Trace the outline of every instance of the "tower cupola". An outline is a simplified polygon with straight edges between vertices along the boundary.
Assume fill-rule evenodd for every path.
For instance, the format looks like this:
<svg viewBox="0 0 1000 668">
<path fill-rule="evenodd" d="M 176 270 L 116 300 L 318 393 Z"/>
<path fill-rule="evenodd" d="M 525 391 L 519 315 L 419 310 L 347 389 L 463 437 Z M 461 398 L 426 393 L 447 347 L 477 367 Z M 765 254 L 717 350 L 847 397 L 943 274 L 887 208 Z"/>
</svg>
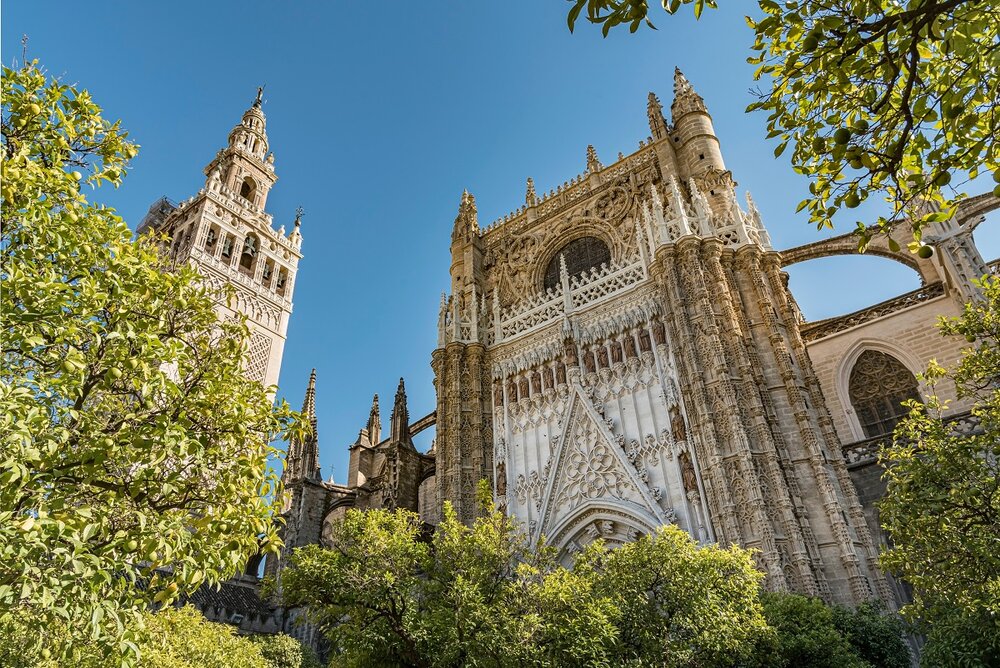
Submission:
<svg viewBox="0 0 1000 668">
<path fill-rule="evenodd" d="M 249 205 L 253 210 L 262 211 L 265 207 L 267 194 L 276 181 L 273 153 L 269 153 L 269 144 L 266 132 L 266 119 L 262 109 L 264 87 L 260 87 L 252 104 L 244 113 L 240 122 L 230 131 L 226 148 L 222 149 L 205 169 L 208 190 L 230 195 L 244 206 Z"/>
<path fill-rule="evenodd" d="M 229 135 L 228 141 L 230 148 L 241 148 L 262 161 L 266 160 L 268 149 L 268 141 L 266 133 L 266 119 L 262 109 L 262 103 L 263 87 L 259 87 L 257 96 L 252 105 L 243 115 L 241 122 L 233 128 Z"/>
<path fill-rule="evenodd" d="M 677 67 L 674 77 L 674 99 L 671 106 L 672 122 L 672 130 L 671 135 L 682 175 L 697 176 L 708 171 L 726 172 L 718 139 L 715 133 L 713 123 L 703 99 L 694 89 L 682 72 Z"/>
</svg>

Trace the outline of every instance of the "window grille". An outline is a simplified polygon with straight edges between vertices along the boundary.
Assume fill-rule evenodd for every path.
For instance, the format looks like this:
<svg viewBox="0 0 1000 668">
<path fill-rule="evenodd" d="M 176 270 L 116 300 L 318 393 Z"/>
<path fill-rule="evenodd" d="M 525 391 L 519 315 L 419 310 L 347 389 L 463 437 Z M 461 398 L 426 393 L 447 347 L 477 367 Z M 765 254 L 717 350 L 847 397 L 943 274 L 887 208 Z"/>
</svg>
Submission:
<svg viewBox="0 0 1000 668">
<path fill-rule="evenodd" d="M 897 424 L 909 411 L 901 402 L 912 399 L 921 401 L 916 378 L 899 360 L 881 351 L 866 350 L 858 358 L 851 372 L 849 383 L 849 394 L 851 402 L 867 439 L 891 433 Z"/>
<path fill-rule="evenodd" d="M 604 263 L 611 264 L 611 254 L 606 244 L 595 237 L 583 237 L 570 242 L 557 252 L 550 261 L 545 273 L 543 289 L 547 290 L 556 288 L 560 282 L 560 255 L 564 256 L 568 273 L 571 279 Z"/>
</svg>

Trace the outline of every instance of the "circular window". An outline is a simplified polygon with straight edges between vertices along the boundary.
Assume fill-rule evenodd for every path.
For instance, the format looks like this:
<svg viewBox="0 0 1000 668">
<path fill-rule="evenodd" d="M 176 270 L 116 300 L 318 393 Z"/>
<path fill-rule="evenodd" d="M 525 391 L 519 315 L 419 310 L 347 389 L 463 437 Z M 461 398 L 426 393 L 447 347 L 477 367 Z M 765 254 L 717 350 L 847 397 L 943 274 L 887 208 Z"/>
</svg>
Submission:
<svg viewBox="0 0 1000 668">
<path fill-rule="evenodd" d="M 568 273 L 571 279 L 604 263 L 610 264 L 611 255 L 606 243 L 594 237 L 583 237 L 570 242 L 557 252 L 550 261 L 545 272 L 543 286 L 545 290 L 554 289 L 560 285 L 560 256 L 564 256 Z"/>
</svg>

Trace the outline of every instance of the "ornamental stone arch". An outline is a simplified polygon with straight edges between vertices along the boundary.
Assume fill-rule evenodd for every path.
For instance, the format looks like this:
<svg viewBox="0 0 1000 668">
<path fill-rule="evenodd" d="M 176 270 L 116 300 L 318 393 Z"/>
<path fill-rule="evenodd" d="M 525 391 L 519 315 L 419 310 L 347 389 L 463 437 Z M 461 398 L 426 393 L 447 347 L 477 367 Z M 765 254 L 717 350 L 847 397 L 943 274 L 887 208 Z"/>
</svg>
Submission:
<svg viewBox="0 0 1000 668">
<path fill-rule="evenodd" d="M 331 527 L 332 523 L 343 519 L 347 511 L 357 507 L 357 500 L 355 496 L 331 492 L 327 500 L 327 505 L 322 516 L 320 526 L 321 537 L 320 535 L 321 544 L 325 547 L 332 547 L 330 536 Z"/>
<path fill-rule="evenodd" d="M 610 548 L 636 540 L 640 537 L 655 532 L 663 523 L 652 515 L 648 510 L 634 503 L 611 498 L 591 500 L 577 507 L 569 514 L 558 521 L 546 537 L 549 544 L 557 549 L 561 560 L 568 563 L 574 553 L 600 537 Z"/>
<path fill-rule="evenodd" d="M 592 236 L 583 236 L 575 239 L 566 244 L 551 257 L 545 269 L 543 276 L 543 290 L 556 289 L 561 283 L 561 269 L 564 264 L 570 279 L 585 272 L 589 272 L 604 265 L 610 265 L 612 261 L 610 248 L 603 240 Z"/>
<path fill-rule="evenodd" d="M 864 338 L 856 341 L 845 352 L 838 364 L 835 377 L 837 394 L 847 418 L 848 425 L 855 440 L 860 441 L 867 438 L 859 418 L 855 411 L 850 389 L 851 375 L 859 359 L 866 351 L 873 351 L 887 355 L 893 358 L 915 377 L 925 370 L 919 360 L 906 349 L 881 339 Z M 920 398 L 924 400 L 924 387 L 918 380 L 917 390 Z"/>
<path fill-rule="evenodd" d="M 897 262 L 915 271 L 920 277 L 922 286 L 940 281 L 942 277 L 931 259 L 920 259 L 915 255 L 906 251 L 895 252 L 889 248 L 888 241 L 884 236 L 878 236 L 873 239 L 864 253 L 858 252 L 858 237 L 851 233 L 830 238 L 779 252 L 783 268 L 806 261 L 820 258 L 843 255 L 877 256 Z M 905 226 L 897 226 L 893 233 L 902 247 L 909 241 L 904 238 L 909 231 L 901 229 Z"/>
<path fill-rule="evenodd" d="M 954 218 L 960 226 L 973 230 L 985 220 L 985 215 L 992 211 L 1000 209 L 1000 198 L 989 192 L 982 194 L 967 198 L 958 204 Z"/>
</svg>

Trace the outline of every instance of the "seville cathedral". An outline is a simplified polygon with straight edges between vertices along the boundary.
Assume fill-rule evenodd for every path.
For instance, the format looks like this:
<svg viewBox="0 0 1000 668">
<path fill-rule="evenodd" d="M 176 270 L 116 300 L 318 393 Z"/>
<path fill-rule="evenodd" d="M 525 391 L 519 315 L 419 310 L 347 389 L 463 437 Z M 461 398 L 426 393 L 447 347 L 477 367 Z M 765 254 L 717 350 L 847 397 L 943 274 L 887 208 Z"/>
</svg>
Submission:
<svg viewBox="0 0 1000 668">
<path fill-rule="evenodd" d="M 450 290 L 441 298 L 437 348 L 427 353 L 435 375 L 436 403 L 410 415 L 402 379 L 384 432 L 377 396 L 356 438 L 339 424 L 339 443 L 351 443 L 347 484 L 321 479 L 317 433 L 328 439 L 332 426 L 320 425 L 307 440 L 290 444 L 285 470 L 284 553 L 266 564 L 266 573 L 278 574 L 290 549 L 325 542 L 330 524 L 351 508 L 404 508 L 417 511 L 429 528 L 438 522 L 446 500 L 466 523 L 475 519 L 477 481 L 489 480 L 498 505 L 520 521 L 532 540 L 544 537 L 567 557 L 598 538 L 614 546 L 674 522 L 701 542 L 752 547 L 769 589 L 797 591 L 847 605 L 877 597 L 893 606 L 906 599 L 906 587 L 876 570 L 877 545 L 885 542 L 873 504 L 885 489 L 874 453 L 905 410 L 899 402 L 923 396 L 917 377 L 932 357 L 945 365 L 954 362 L 964 341 L 943 338 L 934 327 L 938 315 L 954 315 L 977 293 L 970 280 L 991 271 L 973 243 L 972 231 L 999 202 L 992 194 L 965 199 L 953 220 L 928 229 L 923 238 L 935 251 L 929 259 L 889 250 L 889 239 L 877 236 L 867 252 L 901 262 L 920 274 L 922 287 L 860 311 L 818 322 L 803 321 L 782 268 L 813 258 L 857 253 L 857 238 L 848 234 L 789 249 L 774 249 L 751 195 L 740 201 L 705 103 L 678 69 L 668 116 L 652 92 L 646 107 L 651 135 L 634 152 L 605 165 L 589 146 L 584 171 L 551 192 L 538 192 L 529 178 L 524 203 L 498 221 L 481 226 L 474 194 L 462 193 L 451 236 Z M 209 284 L 236 286 L 232 308 L 248 316 L 252 331 L 246 373 L 270 385 L 278 378 L 299 261 L 306 251 L 298 215 L 291 231 L 276 229 L 264 207 L 276 177 L 260 94 L 205 171 L 205 187 L 178 206 L 160 199 L 139 228 L 167 231 L 175 258 L 196 264 Z M 297 614 L 258 597 L 259 559 L 218 591 L 202 590 L 191 600 L 210 616 L 258 633 L 283 630 L 305 638 L 309 627 L 292 623 Z M 429 427 L 437 429 L 434 444 L 427 453 L 416 450 L 412 436 Z M 316 373 L 306 387 L 303 411 L 315 422 Z M 958 428 L 974 428 L 966 404 L 949 405 Z M 894 234 L 904 243 L 913 235 L 904 222 Z M 946 384 L 937 391 L 953 400 L 954 387 Z"/>
</svg>

